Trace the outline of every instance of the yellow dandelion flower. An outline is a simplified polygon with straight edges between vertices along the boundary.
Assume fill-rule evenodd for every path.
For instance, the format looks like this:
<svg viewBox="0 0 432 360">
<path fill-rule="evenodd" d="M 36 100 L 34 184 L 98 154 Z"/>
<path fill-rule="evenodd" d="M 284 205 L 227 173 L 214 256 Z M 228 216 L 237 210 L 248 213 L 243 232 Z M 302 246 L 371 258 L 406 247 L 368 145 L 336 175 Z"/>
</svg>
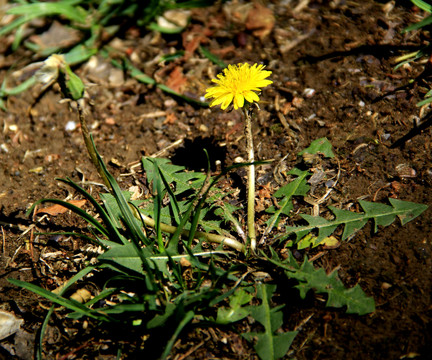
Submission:
<svg viewBox="0 0 432 360">
<path fill-rule="evenodd" d="M 259 101 L 259 97 L 256 92 L 259 92 L 262 88 L 274 83 L 270 80 L 265 79 L 271 75 L 271 71 L 264 70 L 264 65 L 255 64 L 252 66 L 246 63 L 233 65 L 228 65 L 228 68 L 224 69 L 222 74 L 217 75 L 218 79 L 211 80 L 218 85 L 206 90 L 205 98 L 214 98 L 210 104 L 211 108 L 212 107 L 220 104 L 222 109 L 224 110 L 233 102 L 234 108 L 237 109 L 244 106 L 245 100 L 250 103 L 257 102 Z"/>
</svg>

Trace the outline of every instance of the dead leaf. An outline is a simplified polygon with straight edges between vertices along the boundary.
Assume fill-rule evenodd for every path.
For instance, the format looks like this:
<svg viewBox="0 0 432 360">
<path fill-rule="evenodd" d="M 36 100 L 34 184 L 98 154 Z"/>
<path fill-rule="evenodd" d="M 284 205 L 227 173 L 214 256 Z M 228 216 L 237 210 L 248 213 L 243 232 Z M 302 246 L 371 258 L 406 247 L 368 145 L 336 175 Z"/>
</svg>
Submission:
<svg viewBox="0 0 432 360">
<path fill-rule="evenodd" d="M 180 260 L 180 262 L 181 266 L 185 267 L 189 267 L 191 266 L 191 262 L 185 257 L 182 257 Z"/>
<path fill-rule="evenodd" d="M 328 236 L 330 237 L 326 237 L 320 244 L 320 245 L 324 245 L 323 249 L 335 249 L 339 247 L 340 246 L 340 242 L 339 241 L 336 237 L 332 236 Z"/>
<path fill-rule="evenodd" d="M 248 30 L 253 30 L 253 35 L 259 37 L 262 41 L 272 31 L 275 23 L 275 18 L 272 11 L 259 3 L 255 2 L 253 8 L 249 11 L 246 23 L 245 25 Z"/>
<path fill-rule="evenodd" d="M 17 332 L 20 328 L 24 320 L 16 318 L 13 314 L 2 310 L 0 310 L 0 340 L 2 340 Z"/>
<path fill-rule="evenodd" d="M 167 81 L 166 84 L 169 87 L 173 90 L 177 92 L 181 93 L 184 88 L 187 81 L 182 72 L 180 66 L 176 66 L 172 72 L 171 72 Z"/>
<path fill-rule="evenodd" d="M 67 208 L 63 206 L 58 204 L 54 204 L 54 205 L 44 208 L 40 209 L 35 213 L 37 214 L 42 213 L 47 214 L 53 216 L 57 216 L 57 215 L 65 213 L 68 209 Z M 71 200 L 67 202 L 69 203 L 76 206 L 80 208 L 82 208 L 86 202 L 86 201 L 87 200 L 84 199 L 80 200 Z"/>
<path fill-rule="evenodd" d="M 171 125 L 173 124 L 178 120 L 176 114 L 172 112 L 168 112 L 164 121 L 163 122 L 164 125 L 169 124 L 167 125 Z"/>
<path fill-rule="evenodd" d="M 194 25 L 190 30 L 182 33 L 182 44 L 185 50 L 184 58 L 185 60 L 189 59 L 198 48 L 202 44 L 208 42 L 208 37 L 214 33 L 206 27 L 204 28 L 199 25 Z"/>
<path fill-rule="evenodd" d="M 79 289 L 69 297 L 72 299 L 80 303 L 85 303 L 89 301 L 92 297 L 91 293 L 86 289 Z"/>
</svg>

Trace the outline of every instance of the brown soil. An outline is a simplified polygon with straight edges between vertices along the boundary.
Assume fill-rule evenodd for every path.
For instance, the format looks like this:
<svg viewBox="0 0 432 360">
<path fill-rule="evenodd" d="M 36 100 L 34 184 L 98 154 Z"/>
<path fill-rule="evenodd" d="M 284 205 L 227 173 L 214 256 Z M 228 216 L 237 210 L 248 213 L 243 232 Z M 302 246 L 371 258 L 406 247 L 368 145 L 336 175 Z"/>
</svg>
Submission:
<svg viewBox="0 0 432 360">
<path fill-rule="evenodd" d="M 273 165 L 259 172 L 258 177 L 271 173 L 281 159 L 287 170 L 299 162 L 296 154 L 313 140 L 325 136 L 333 145 L 337 160 L 330 165 L 340 169 L 339 181 L 326 205 L 357 206 L 359 199 L 383 202 L 389 197 L 425 204 L 432 204 L 431 129 L 426 130 L 399 146 L 392 148 L 393 143 L 411 130 L 413 118 L 420 115 L 416 103 L 422 99 L 423 80 L 394 91 L 422 73 L 423 65 L 415 64 L 394 71 L 394 59 L 405 49 L 418 48 L 423 42 L 419 34 L 401 34 L 401 30 L 417 19 L 408 4 L 392 5 L 369 0 L 358 2 L 316 0 L 296 11 L 290 1 L 273 1 L 267 5 L 276 21 L 268 36 L 250 30 L 235 9 L 220 5 L 193 11 L 192 22 L 182 36 L 160 36 L 131 28 L 115 45 L 138 56 L 136 66 L 156 79 L 198 99 L 219 69 L 191 47 L 190 42 L 200 36 L 202 44 L 228 63 L 263 62 L 272 73 L 273 86 L 263 90 L 261 106 L 254 128 L 257 159 L 274 159 Z M 45 219 L 35 227 L 25 212 L 36 201 L 43 198 L 64 198 L 75 195 L 55 179 L 67 177 L 84 184 L 94 195 L 101 191 L 99 178 L 88 159 L 79 128 L 66 131 L 66 123 L 78 120 L 65 104 L 59 104 L 59 93 L 55 88 L 47 92 L 34 107 L 30 118 L 26 111 L 41 90 L 36 88 L 8 100 L 8 112 L 0 115 L 3 136 L 0 154 L 0 222 L 3 242 L 1 254 L 0 307 L 13 312 L 24 319 L 23 331 L 1 343 L 4 358 L 15 352 L 17 358 L 28 359 L 33 357 L 34 336 L 44 317 L 47 303 L 31 293 L 12 286 L 6 279 L 12 278 L 35 282 L 51 289 L 72 276 L 82 243 L 63 237 L 35 236 L 38 230 L 72 230 L 82 227 L 82 223 L 69 213 Z M 348 287 L 357 284 L 376 301 L 376 312 L 365 316 L 348 315 L 342 310 L 326 308 L 321 297 L 311 294 L 302 302 L 296 292 L 280 295 L 289 296 L 284 330 L 300 330 L 287 359 L 432 359 L 432 229 L 429 210 L 403 227 L 397 222 L 375 234 L 370 223 L 352 239 L 331 250 L 313 250 L 313 254 L 324 251 L 315 263 L 329 271 L 338 268 L 341 279 Z M 80 68 L 76 72 L 95 85 L 88 89 L 94 106 L 89 106 L 92 130 L 98 149 L 124 189 L 134 185 L 142 186 L 140 169 L 132 176 L 130 169 L 144 155 L 155 154 L 181 138 L 182 142 L 160 155 L 194 170 L 205 168 L 205 157 L 199 157 L 199 149 L 206 148 L 213 164 L 219 159 L 224 167 L 232 164 L 235 158 L 245 156 L 242 119 L 239 113 L 195 107 L 128 78 L 122 83 L 110 82 L 107 74 Z M 46 339 L 47 358 L 115 359 L 118 337 L 133 359 L 139 338 L 126 340 L 112 329 L 100 329 L 102 325 L 64 320 L 64 313 L 57 313 Z M 228 328 L 190 328 L 181 335 L 172 355 L 172 359 L 250 359 L 256 357 L 250 345 Z M 0 79 L 5 77 L 11 64 L 18 68 L 27 64 L 29 53 L 22 51 L 11 53 L 4 49 Z M 162 66 L 153 61 L 158 54 L 185 49 L 194 50 L 177 61 Z M 244 203 L 244 183 L 228 182 L 240 188 L 240 202 Z M 34 241 L 32 252 L 24 249 L 27 241 Z"/>
</svg>

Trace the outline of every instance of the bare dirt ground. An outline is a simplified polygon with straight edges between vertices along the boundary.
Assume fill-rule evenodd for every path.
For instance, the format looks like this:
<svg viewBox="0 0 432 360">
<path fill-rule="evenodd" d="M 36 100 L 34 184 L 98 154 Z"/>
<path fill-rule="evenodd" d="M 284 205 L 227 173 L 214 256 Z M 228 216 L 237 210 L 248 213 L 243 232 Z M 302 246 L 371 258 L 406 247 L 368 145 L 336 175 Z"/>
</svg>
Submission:
<svg viewBox="0 0 432 360">
<path fill-rule="evenodd" d="M 166 36 L 132 27 L 112 45 L 130 55 L 135 65 L 147 74 L 183 93 L 199 99 L 220 69 L 201 54 L 195 44 L 202 44 L 227 63 L 249 62 L 266 64 L 274 84 L 263 91 L 261 106 L 254 125 L 256 156 L 259 160 L 274 159 L 274 166 L 282 160 L 287 170 L 299 161 L 296 154 L 317 138 L 326 136 L 333 145 L 337 160 L 329 166 L 340 167 L 339 181 L 326 205 L 337 204 L 357 206 L 359 199 L 386 203 L 388 197 L 432 205 L 431 128 L 398 146 L 390 146 L 411 130 L 413 121 L 420 113 L 415 104 L 421 100 L 428 78 L 412 82 L 425 68 L 421 63 L 394 70 L 394 59 L 406 49 L 418 48 L 425 41 L 420 34 L 401 34 L 402 29 L 416 20 L 416 13 L 409 3 L 392 4 L 374 1 L 316 1 L 297 7 L 291 1 L 272 1 L 264 5 L 268 12 L 258 9 L 265 19 L 255 22 L 241 16 L 246 10 L 229 3 L 193 11 L 191 23 L 183 34 Z M 82 227 L 82 223 L 69 213 L 45 219 L 35 229 L 25 211 L 40 198 L 73 198 L 74 194 L 57 181 L 55 177 L 69 177 L 84 184 L 94 194 L 100 191 L 100 181 L 86 154 L 76 116 L 65 104 L 60 104 L 58 89 L 49 90 L 33 108 L 30 117 L 27 111 L 41 89 L 35 89 L 9 99 L 7 113 L 0 114 L 2 134 L 0 156 L 0 222 L 2 241 L 0 260 L 0 306 L 24 318 L 23 332 L 0 343 L 3 359 L 15 352 L 16 358 L 29 359 L 33 357 L 34 337 L 49 304 L 33 294 L 8 284 L 7 278 L 21 279 L 53 288 L 73 275 L 82 242 L 68 238 L 36 236 L 35 231 L 72 230 Z M 325 307 L 321 297 L 311 294 L 302 302 L 294 291 L 278 296 L 289 299 L 284 329 L 299 331 L 287 359 L 432 359 L 432 265 L 431 208 L 404 227 L 397 222 L 375 234 L 370 223 L 352 239 L 331 250 L 310 250 L 311 255 L 324 251 L 315 263 L 329 271 L 337 267 L 342 281 L 349 286 L 357 284 L 376 301 L 376 312 L 362 317 Z M 139 167 L 132 176 L 130 170 L 142 155 L 152 155 L 162 150 L 161 156 L 194 170 L 205 168 L 205 156 L 200 157 L 200 149 L 207 148 L 213 165 L 216 160 L 229 167 L 238 156 L 245 157 L 242 119 L 239 113 L 195 107 L 127 77 L 110 67 L 103 71 L 83 65 L 76 73 L 95 85 L 88 89 L 93 105 L 89 107 L 93 134 L 99 151 L 125 190 L 134 184 L 143 187 Z M 64 313 L 55 316 L 46 340 L 47 359 L 115 359 L 116 343 L 123 341 L 131 359 L 139 357 L 139 335 L 126 337 L 116 330 L 64 319 Z M 180 336 L 171 359 L 252 359 L 256 356 L 249 344 L 229 328 L 189 328 Z M 29 63 L 27 51 L 10 52 L 4 47 L 0 79 L 7 75 L 11 64 L 16 69 Z M 274 169 L 265 168 L 258 171 L 258 190 L 278 188 L 271 176 L 259 179 Z M 240 171 L 227 180 L 227 185 L 241 189 L 239 203 L 244 203 L 244 174 Z M 184 49 L 186 54 L 173 62 L 162 64 L 155 61 L 156 56 Z M 35 242 L 32 251 L 25 250 L 28 241 Z M 258 199 L 258 224 L 261 216 Z M 97 67 L 105 62 L 100 58 Z"/>
</svg>

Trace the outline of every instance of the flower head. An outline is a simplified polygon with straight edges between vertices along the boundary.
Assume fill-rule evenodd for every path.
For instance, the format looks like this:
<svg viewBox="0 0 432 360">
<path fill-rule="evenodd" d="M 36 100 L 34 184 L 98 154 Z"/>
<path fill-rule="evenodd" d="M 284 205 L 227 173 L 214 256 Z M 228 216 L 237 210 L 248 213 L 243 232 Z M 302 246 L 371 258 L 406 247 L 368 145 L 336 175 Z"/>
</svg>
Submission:
<svg viewBox="0 0 432 360">
<path fill-rule="evenodd" d="M 264 65 L 255 64 L 252 66 L 244 62 L 243 64 L 231 65 L 224 69 L 222 74 L 217 75 L 218 79 L 211 80 L 218 85 L 206 90 L 205 98 L 214 98 L 210 104 L 211 107 L 221 104 L 221 108 L 224 110 L 233 102 L 234 108 L 237 109 L 244 106 L 245 100 L 250 103 L 259 101 L 259 98 L 256 92 L 259 92 L 262 88 L 274 83 L 270 80 L 266 80 L 267 77 L 271 75 L 271 71 L 264 70 Z"/>
<path fill-rule="evenodd" d="M 50 84 L 54 81 L 57 80 L 59 72 L 59 68 L 63 66 L 66 62 L 64 56 L 62 55 L 53 54 L 46 59 L 43 63 L 43 66 L 35 73 L 37 81 L 45 85 Z"/>
</svg>

